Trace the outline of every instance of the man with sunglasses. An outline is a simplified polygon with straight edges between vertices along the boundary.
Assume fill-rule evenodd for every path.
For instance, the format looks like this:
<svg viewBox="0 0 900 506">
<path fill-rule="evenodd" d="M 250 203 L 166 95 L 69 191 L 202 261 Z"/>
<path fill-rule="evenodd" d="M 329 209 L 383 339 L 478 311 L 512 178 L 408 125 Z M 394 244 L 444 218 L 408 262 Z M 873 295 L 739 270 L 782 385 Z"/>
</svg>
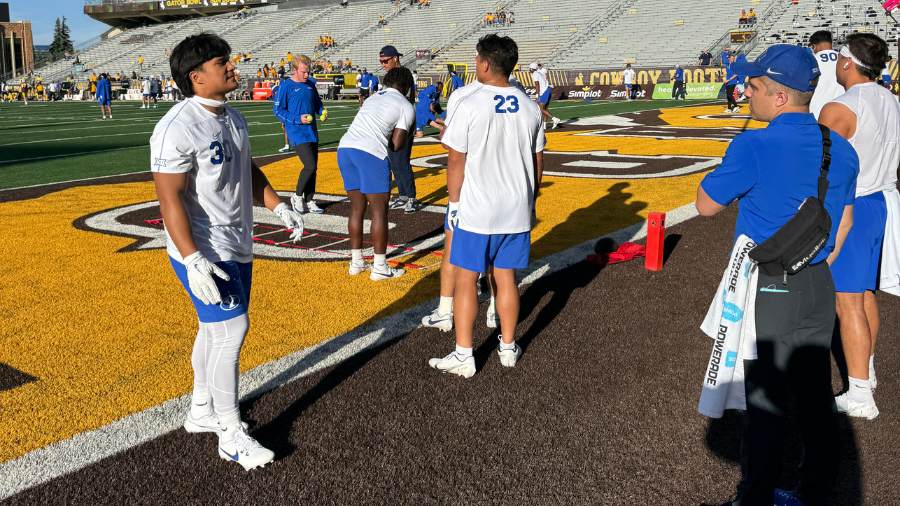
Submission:
<svg viewBox="0 0 900 506">
<path fill-rule="evenodd" d="M 410 160 L 414 139 L 414 135 L 409 135 L 406 141 L 406 148 L 388 152 L 390 169 L 396 183 L 399 195 L 390 205 L 390 209 L 403 209 L 405 213 L 413 213 L 421 209 L 421 203 L 416 200 L 416 190 L 414 176 Z M 379 51 L 379 62 L 386 73 L 392 69 L 401 67 L 400 60 L 401 55 L 393 45 L 386 45 Z M 410 102 L 415 104 L 416 90 L 415 81 L 407 97 Z"/>
</svg>

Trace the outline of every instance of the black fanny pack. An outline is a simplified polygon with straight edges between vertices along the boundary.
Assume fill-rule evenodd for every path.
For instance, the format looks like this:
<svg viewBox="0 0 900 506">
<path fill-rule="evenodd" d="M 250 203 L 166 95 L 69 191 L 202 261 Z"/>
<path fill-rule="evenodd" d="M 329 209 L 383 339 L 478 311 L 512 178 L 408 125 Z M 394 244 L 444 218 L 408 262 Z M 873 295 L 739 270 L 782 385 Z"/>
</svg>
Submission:
<svg viewBox="0 0 900 506">
<path fill-rule="evenodd" d="M 805 198 L 795 215 L 767 240 L 750 251 L 749 257 L 758 263 L 761 271 L 771 276 L 794 274 L 806 267 L 823 249 L 830 235 L 832 221 L 824 206 L 828 185 L 828 173 L 831 159 L 830 152 L 831 143 L 829 128 L 819 125 L 823 142 L 823 155 L 818 184 L 818 196 Z"/>
</svg>

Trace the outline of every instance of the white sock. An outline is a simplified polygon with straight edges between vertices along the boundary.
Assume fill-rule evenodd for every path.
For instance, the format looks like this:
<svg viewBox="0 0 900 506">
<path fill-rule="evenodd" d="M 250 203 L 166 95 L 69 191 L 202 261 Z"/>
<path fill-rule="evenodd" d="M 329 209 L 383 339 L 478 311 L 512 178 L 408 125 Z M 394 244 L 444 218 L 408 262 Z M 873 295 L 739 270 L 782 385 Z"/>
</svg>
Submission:
<svg viewBox="0 0 900 506">
<path fill-rule="evenodd" d="M 386 259 L 386 254 L 374 254 L 374 265 L 380 269 L 383 270 L 387 268 Z"/>
<path fill-rule="evenodd" d="M 468 348 L 459 346 L 460 345 L 456 345 L 455 349 L 455 353 L 466 358 L 473 356 L 473 348 L 469 347 Z"/>
<path fill-rule="evenodd" d="M 515 349 L 516 345 L 515 340 L 511 343 L 507 344 L 502 340 L 502 336 L 499 336 L 500 342 L 499 346 L 501 350 L 511 350 Z"/>
<path fill-rule="evenodd" d="M 438 309 L 438 313 L 442 315 L 452 314 L 453 310 L 453 297 L 440 296 L 440 299 Z"/>
<path fill-rule="evenodd" d="M 362 250 L 360 249 L 351 249 L 352 263 L 359 264 L 363 262 Z"/>
<path fill-rule="evenodd" d="M 496 298 L 492 295 L 490 299 L 488 308 L 487 312 L 490 313 L 496 313 Z"/>
<path fill-rule="evenodd" d="M 239 370 L 238 363 L 241 346 L 249 329 L 249 319 L 246 313 L 229 320 L 208 324 L 210 348 L 207 363 L 207 381 L 213 402 L 213 408 L 221 424 L 226 427 L 240 426 L 240 416 L 238 404 L 238 384 Z"/>
<path fill-rule="evenodd" d="M 848 398 L 852 401 L 860 403 L 865 403 L 874 402 L 870 383 L 868 379 L 861 379 L 850 377 L 849 380 L 850 385 L 848 392 Z"/>
</svg>

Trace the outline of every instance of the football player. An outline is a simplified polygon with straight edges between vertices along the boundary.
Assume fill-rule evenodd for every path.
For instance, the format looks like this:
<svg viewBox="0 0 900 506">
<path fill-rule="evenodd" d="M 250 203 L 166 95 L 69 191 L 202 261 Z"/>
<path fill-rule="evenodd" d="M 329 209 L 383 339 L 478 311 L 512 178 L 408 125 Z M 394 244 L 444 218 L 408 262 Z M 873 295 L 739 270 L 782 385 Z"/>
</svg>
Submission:
<svg viewBox="0 0 900 506">
<path fill-rule="evenodd" d="M 170 60 L 172 74 L 186 99 L 172 107 L 157 124 L 151 138 L 151 168 L 164 224 L 170 263 L 196 310 L 199 324 L 191 358 L 194 374 L 191 407 L 183 426 L 190 433 L 211 432 L 218 435 L 218 455 L 249 470 L 271 462 L 275 454 L 250 436 L 241 420 L 238 404 L 239 354 L 249 327 L 248 309 L 251 290 L 253 202 L 258 202 L 276 214 L 290 231 L 292 240 L 299 240 L 303 232 L 303 218 L 281 201 L 263 173 L 252 161 L 246 121 L 242 114 L 225 103 L 226 94 L 236 89 L 238 85 L 228 43 L 216 35 L 203 33 L 187 37 L 173 49 Z"/>
<path fill-rule="evenodd" d="M 456 349 L 444 357 L 429 359 L 431 368 L 469 378 L 476 372 L 473 350 L 473 327 L 478 304 L 476 282 L 480 273 L 492 271 L 496 282 L 496 309 L 499 316 L 501 331 L 498 353 L 502 367 L 514 367 L 522 351 L 515 342 L 519 306 L 519 295 L 514 270 L 528 267 L 533 210 L 542 173 L 545 138 L 542 112 L 527 95 L 509 84 L 508 77 L 518 60 L 518 47 L 511 38 L 490 34 L 479 39 L 475 61 L 477 82 L 469 85 L 453 95 L 448 106 L 447 126 L 442 141 L 448 152 L 447 184 L 449 197 L 447 227 L 453 232 L 450 263 L 455 266 L 454 321 L 456 332 Z"/>
<path fill-rule="evenodd" d="M 390 267 L 385 260 L 388 235 L 387 211 L 391 180 L 390 173 L 389 150 L 395 152 L 406 149 L 408 137 L 415 121 L 415 110 L 406 97 L 414 85 L 411 72 L 407 68 L 398 66 L 389 70 L 383 80 L 384 89 L 366 99 L 347 131 L 340 141 L 337 154 L 338 163 L 344 185 L 351 202 L 351 213 L 348 223 L 352 257 L 349 268 L 349 275 L 355 275 L 369 269 L 362 256 L 363 219 L 368 206 L 371 213 L 371 232 L 374 254 L 374 264 L 371 269 L 370 279 L 376 281 L 398 277 L 404 274 L 404 269 Z"/>
</svg>

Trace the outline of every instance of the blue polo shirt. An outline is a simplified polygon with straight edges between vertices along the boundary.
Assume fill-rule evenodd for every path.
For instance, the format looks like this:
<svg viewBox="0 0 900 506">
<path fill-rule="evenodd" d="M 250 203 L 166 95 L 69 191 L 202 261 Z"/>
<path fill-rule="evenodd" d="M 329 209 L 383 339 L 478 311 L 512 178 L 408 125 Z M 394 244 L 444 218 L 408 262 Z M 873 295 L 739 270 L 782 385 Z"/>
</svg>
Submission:
<svg viewBox="0 0 900 506">
<path fill-rule="evenodd" d="M 725 206 L 739 198 L 735 237 L 745 234 L 758 244 L 769 238 L 791 218 L 806 197 L 817 195 L 817 182 L 822 159 L 822 144 L 820 131 L 813 115 L 808 113 L 781 113 L 764 129 L 744 132 L 733 139 L 720 165 L 703 179 L 700 186 L 718 204 Z M 859 162 L 856 152 L 849 143 L 832 131 L 831 163 L 828 176 L 829 184 L 825 206 L 832 220 L 831 234 L 825 247 L 812 263 L 822 262 L 833 249 L 835 236 L 845 206 L 854 204 Z"/>
<path fill-rule="evenodd" d="M 676 81 L 684 81 L 684 70 L 680 68 L 679 68 L 675 70 L 674 79 Z"/>
<path fill-rule="evenodd" d="M 318 142 L 317 127 L 317 117 L 322 113 L 323 105 L 315 86 L 315 80 L 311 78 L 305 82 L 301 83 L 288 79 L 283 79 L 279 85 L 273 101 L 273 111 L 276 116 L 284 125 L 289 144 L 293 146 L 300 144 Z M 303 125 L 301 118 L 303 114 L 310 114 L 314 117 L 312 123 Z"/>
</svg>

